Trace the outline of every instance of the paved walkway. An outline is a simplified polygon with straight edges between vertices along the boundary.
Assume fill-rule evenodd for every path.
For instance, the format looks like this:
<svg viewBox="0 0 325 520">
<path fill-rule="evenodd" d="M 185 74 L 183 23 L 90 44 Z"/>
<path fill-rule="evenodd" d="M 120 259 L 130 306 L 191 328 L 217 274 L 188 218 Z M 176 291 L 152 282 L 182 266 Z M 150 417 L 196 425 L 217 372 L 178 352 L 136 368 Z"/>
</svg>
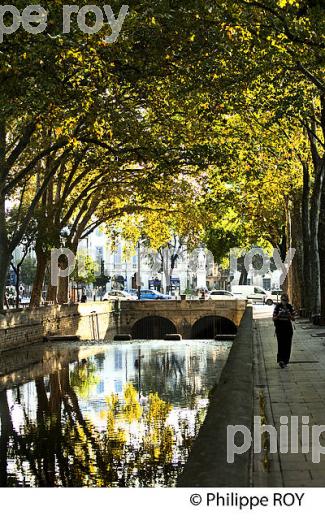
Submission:
<svg viewBox="0 0 325 520">
<path fill-rule="evenodd" d="M 293 341 L 293 347 L 290 365 L 287 369 L 280 369 L 276 363 L 277 346 L 272 319 L 266 315 L 271 315 L 272 308 L 259 309 L 255 305 L 254 314 L 255 376 L 255 392 L 254 415 L 266 415 L 266 424 L 275 425 L 279 434 L 280 416 L 287 416 L 290 424 L 293 416 L 298 417 L 298 453 L 287 453 L 269 454 L 267 448 L 263 454 L 253 456 L 252 486 L 277 486 L 296 487 L 325 486 L 325 455 L 321 455 L 320 464 L 312 463 L 312 448 L 317 447 L 302 437 L 302 416 L 309 416 L 309 426 L 305 427 L 305 431 L 309 430 L 311 435 L 311 425 L 325 425 L 325 328 L 314 327 L 304 320 L 297 320 Z M 320 435 L 321 442 L 325 447 L 325 432 Z M 289 430 L 289 441 L 287 447 L 290 452 L 290 427 Z M 324 332 L 324 337 L 315 336 Z M 301 453 L 304 449 L 310 453 Z M 285 441 L 281 452 L 285 446 Z"/>
</svg>

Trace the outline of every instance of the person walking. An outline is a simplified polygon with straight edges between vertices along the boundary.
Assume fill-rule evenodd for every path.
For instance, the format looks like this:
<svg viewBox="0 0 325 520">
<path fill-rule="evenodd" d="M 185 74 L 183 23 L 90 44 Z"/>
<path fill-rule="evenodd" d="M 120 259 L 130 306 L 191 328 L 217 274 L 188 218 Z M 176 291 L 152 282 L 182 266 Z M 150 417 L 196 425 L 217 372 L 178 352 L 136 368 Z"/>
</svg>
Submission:
<svg viewBox="0 0 325 520">
<path fill-rule="evenodd" d="M 287 367 L 290 359 L 291 350 L 293 333 L 293 327 L 292 323 L 295 319 L 295 315 L 293 307 L 289 302 L 288 294 L 281 294 L 281 302 L 275 306 L 273 318 L 278 345 L 277 361 L 280 367 L 283 368 Z"/>
</svg>

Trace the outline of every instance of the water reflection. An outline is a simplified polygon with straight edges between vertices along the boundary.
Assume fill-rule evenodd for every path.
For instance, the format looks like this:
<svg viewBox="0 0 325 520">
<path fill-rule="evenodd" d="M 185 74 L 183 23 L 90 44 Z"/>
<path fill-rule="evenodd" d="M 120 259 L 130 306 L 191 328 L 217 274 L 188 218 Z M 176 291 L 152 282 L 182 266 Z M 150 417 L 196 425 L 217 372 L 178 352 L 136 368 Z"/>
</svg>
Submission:
<svg viewBox="0 0 325 520">
<path fill-rule="evenodd" d="M 0 448 L 0 486 L 72 487 L 89 486 L 93 487 L 174 486 L 205 416 L 209 391 L 217 381 L 229 353 L 229 345 L 203 340 L 177 343 L 168 343 L 161 341 L 148 341 L 106 345 L 99 353 L 97 348 L 82 348 L 72 357 L 70 345 L 38 353 L 39 360 L 29 367 L 29 382 L 14 387 L 14 382 L 21 379 L 21 372 L 26 379 L 26 367 L 21 366 L 18 372 L 8 374 L 2 365 L 0 372 L 0 415 L 1 425 Z M 45 360 L 52 359 L 52 368 Z"/>
</svg>

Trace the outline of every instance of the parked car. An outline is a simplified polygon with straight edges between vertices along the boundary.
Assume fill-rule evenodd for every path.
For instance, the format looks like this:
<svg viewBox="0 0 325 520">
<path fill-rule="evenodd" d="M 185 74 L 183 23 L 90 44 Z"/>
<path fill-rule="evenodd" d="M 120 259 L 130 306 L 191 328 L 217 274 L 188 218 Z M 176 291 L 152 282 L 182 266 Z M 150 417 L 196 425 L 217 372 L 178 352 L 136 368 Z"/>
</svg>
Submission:
<svg viewBox="0 0 325 520">
<path fill-rule="evenodd" d="M 135 296 L 123 290 L 113 290 L 106 292 L 104 296 L 103 297 L 103 301 L 114 300 L 135 300 L 136 298 Z"/>
<path fill-rule="evenodd" d="M 151 289 L 141 289 L 140 296 L 140 300 L 169 300 L 173 299 L 172 296 L 161 293 L 159 291 Z M 137 300 L 138 296 L 138 291 L 135 289 L 132 290 L 132 295 L 135 295 Z"/>
<path fill-rule="evenodd" d="M 169 295 L 167 295 L 159 292 L 159 291 L 151 289 L 150 290 L 142 289 L 141 292 L 140 299 L 143 300 L 170 300 L 173 298 Z"/>
<path fill-rule="evenodd" d="M 233 285 L 231 290 L 235 297 L 239 297 L 246 298 L 252 302 L 255 303 L 259 302 L 264 304 L 265 303 L 269 305 L 273 305 L 273 299 L 271 293 L 263 288 L 259 286 L 249 285 Z"/>
<path fill-rule="evenodd" d="M 209 292 L 209 296 L 208 299 L 215 300 L 234 299 L 237 297 L 235 296 L 231 292 L 224 290 L 213 290 Z"/>
<path fill-rule="evenodd" d="M 280 302 L 281 298 L 281 294 L 284 292 L 280 289 L 273 289 L 270 294 L 269 297 L 269 299 L 272 299 L 272 303 L 276 304 Z"/>
</svg>

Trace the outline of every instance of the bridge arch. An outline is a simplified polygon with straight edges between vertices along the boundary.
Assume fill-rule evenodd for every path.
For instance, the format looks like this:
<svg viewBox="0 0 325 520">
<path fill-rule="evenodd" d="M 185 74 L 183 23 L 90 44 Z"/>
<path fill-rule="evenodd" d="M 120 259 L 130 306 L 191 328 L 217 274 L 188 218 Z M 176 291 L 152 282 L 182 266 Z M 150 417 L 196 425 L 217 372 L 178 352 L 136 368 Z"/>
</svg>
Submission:
<svg viewBox="0 0 325 520">
<path fill-rule="evenodd" d="M 131 330 L 131 334 L 134 339 L 164 339 L 165 334 L 177 334 L 177 329 L 174 323 L 170 320 L 166 318 L 159 316 L 148 316 L 143 318 L 136 321 L 133 325 Z"/>
<path fill-rule="evenodd" d="M 213 315 L 210 315 L 199 318 L 193 325 L 191 331 L 191 339 L 214 339 L 216 335 L 221 334 L 226 334 L 232 335 L 237 333 L 237 328 L 235 324 L 229 318 Z"/>
</svg>

